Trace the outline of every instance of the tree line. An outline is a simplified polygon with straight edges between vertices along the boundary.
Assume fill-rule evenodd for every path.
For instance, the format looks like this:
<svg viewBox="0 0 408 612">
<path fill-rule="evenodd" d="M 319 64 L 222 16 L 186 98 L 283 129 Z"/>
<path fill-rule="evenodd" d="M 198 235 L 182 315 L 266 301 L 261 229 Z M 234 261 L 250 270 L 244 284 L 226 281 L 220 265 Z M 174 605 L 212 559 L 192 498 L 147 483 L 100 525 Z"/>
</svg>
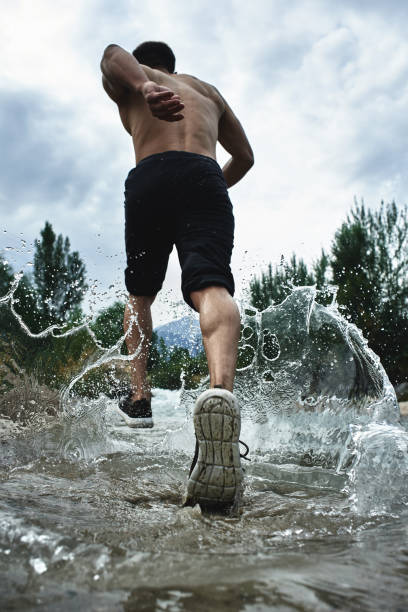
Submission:
<svg viewBox="0 0 408 612">
<path fill-rule="evenodd" d="M 22 276 L 13 297 L 13 308 L 30 332 L 38 334 L 51 326 L 58 326 L 54 332 L 40 337 L 30 337 L 13 314 L 8 303 L 0 305 L 0 389 L 7 390 L 10 371 L 14 374 L 23 371 L 34 376 L 36 380 L 51 387 L 58 388 L 68 384 L 75 376 L 101 356 L 103 350 L 116 344 L 123 335 L 123 319 L 125 304 L 119 301 L 101 310 L 89 326 L 91 335 L 85 326 L 81 327 L 88 319 L 82 309 L 82 303 L 88 287 L 86 280 L 86 267 L 77 251 L 71 252 L 69 239 L 55 233 L 50 223 L 46 222 L 39 239 L 35 241 L 34 250 L 33 272 Z M 187 386 L 194 386 L 208 372 L 204 353 L 192 357 L 186 348 L 178 347 L 170 348 L 153 332 L 149 363 L 150 378 L 153 386 L 172 389 L 179 389 L 182 376 Z M 116 370 L 110 362 L 91 371 L 81 378 L 75 387 L 77 394 L 95 397 L 102 393 L 113 396 L 122 391 L 129 378 L 126 362 L 118 362 Z M 12 286 L 15 275 L 13 269 L 0 254 L 0 296 L 5 296 Z M 121 350 L 121 355 L 128 355 L 124 341 Z M 63 335 L 75 328 L 75 333 Z"/>
<path fill-rule="evenodd" d="M 280 302 L 291 292 L 293 286 L 316 285 L 318 302 L 326 303 L 332 298 L 331 284 L 337 287 L 336 300 L 342 314 L 361 329 L 369 345 L 380 358 L 392 383 L 396 385 L 408 380 L 408 221 L 406 206 L 398 208 L 395 202 L 387 204 L 382 203 L 378 210 L 372 211 L 356 201 L 346 220 L 335 233 L 329 253 L 322 251 L 320 257 L 310 266 L 293 254 L 288 261 L 276 266 L 269 265 L 266 271 L 250 282 L 251 304 L 260 310 Z"/>
<path fill-rule="evenodd" d="M 399 207 L 393 202 L 373 211 L 360 204 L 355 203 L 347 218 L 334 235 L 329 252 L 322 251 L 318 259 L 309 266 L 294 253 L 289 260 L 274 266 L 270 264 L 264 272 L 250 281 L 251 304 L 260 310 L 281 302 L 295 286 L 316 285 L 317 300 L 324 304 L 333 298 L 333 285 L 337 287 L 336 301 L 343 315 L 361 328 L 370 346 L 379 356 L 392 382 L 398 384 L 408 380 L 408 230 L 407 207 Z M 98 343 L 84 327 L 72 334 L 62 337 L 49 336 L 30 338 L 13 315 L 8 304 L 0 305 L 0 366 L 3 371 L 19 367 L 32 374 L 41 382 L 57 389 L 66 384 L 88 364 L 92 364 L 103 348 L 112 347 L 123 335 L 124 302 L 119 301 L 101 310 L 89 326 Z M 51 325 L 60 326 L 60 333 L 77 327 L 87 321 L 81 305 L 87 288 L 85 265 L 77 251 L 71 252 L 69 239 L 55 233 L 50 223 L 46 222 L 34 249 L 33 273 L 21 278 L 14 295 L 14 309 L 31 332 L 37 334 Z M 174 389 L 180 386 L 183 372 L 186 386 L 194 386 L 208 372 L 204 352 L 194 358 L 182 347 L 168 347 L 154 332 L 148 364 L 152 386 Z M 118 386 L 129 378 L 124 363 L 115 373 L 109 365 L 93 369 L 76 385 L 77 393 L 96 397 L 101 391 L 114 396 Z M 0 296 L 5 296 L 13 283 L 14 271 L 0 254 Z M 124 342 L 120 351 L 126 356 L 126 347 Z"/>
</svg>

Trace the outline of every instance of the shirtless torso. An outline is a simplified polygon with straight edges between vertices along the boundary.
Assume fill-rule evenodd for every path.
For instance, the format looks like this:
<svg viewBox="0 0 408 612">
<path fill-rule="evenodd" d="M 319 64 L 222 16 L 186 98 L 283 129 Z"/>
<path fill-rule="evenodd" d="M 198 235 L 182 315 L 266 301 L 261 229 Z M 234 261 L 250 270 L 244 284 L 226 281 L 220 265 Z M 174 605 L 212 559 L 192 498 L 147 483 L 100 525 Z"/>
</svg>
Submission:
<svg viewBox="0 0 408 612">
<path fill-rule="evenodd" d="M 216 159 L 216 146 L 217 140 L 232 156 L 222 170 L 229 187 L 234 184 L 249 170 L 253 163 L 253 154 L 243 128 L 227 103 L 216 88 L 192 76 L 184 74 L 171 74 L 165 70 L 152 68 L 140 64 L 129 54 L 119 47 L 113 45 L 108 47 L 102 60 L 103 84 L 108 95 L 117 103 L 123 126 L 132 137 L 137 162 L 150 155 L 166 151 L 175 150 L 197 153 Z M 162 98 L 164 104 L 177 100 L 182 102 L 182 115 L 164 116 L 154 115 L 155 106 L 159 106 L 159 98 L 166 91 L 170 92 L 166 99 Z M 149 89 L 149 83 L 156 85 L 156 89 L 162 89 L 163 93 Z"/>
<path fill-rule="evenodd" d="M 132 136 L 137 162 L 148 155 L 168 150 L 179 150 L 203 154 L 215 159 L 216 155 L 215 150 L 218 134 L 218 123 L 225 109 L 225 105 L 222 98 L 215 88 L 191 76 L 185 75 L 171 75 L 143 66 L 144 71 L 150 80 L 170 89 L 183 100 L 185 107 L 183 114 L 185 120 L 174 122 L 158 121 L 151 113 L 147 104 L 141 94 L 133 94 L 128 103 L 120 108 L 120 114 L 124 127 Z"/>
</svg>

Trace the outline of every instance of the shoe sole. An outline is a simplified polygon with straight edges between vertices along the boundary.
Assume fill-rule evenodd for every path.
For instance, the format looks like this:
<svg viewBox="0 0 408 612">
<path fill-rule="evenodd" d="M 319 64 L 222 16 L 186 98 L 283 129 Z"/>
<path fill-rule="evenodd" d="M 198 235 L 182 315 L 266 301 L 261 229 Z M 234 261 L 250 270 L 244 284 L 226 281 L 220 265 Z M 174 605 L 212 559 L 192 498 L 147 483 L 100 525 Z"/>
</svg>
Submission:
<svg viewBox="0 0 408 612">
<path fill-rule="evenodd" d="M 239 407 L 233 394 L 223 389 L 210 389 L 201 394 L 196 403 L 193 416 L 195 432 L 198 444 L 198 458 L 187 484 L 187 494 L 186 505 L 193 505 L 197 503 L 207 507 L 230 506 L 235 504 L 242 490 L 243 472 L 241 465 L 239 447 L 239 439 L 241 423 Z"/>
<path fill-rule="evenodd" d="M 136 418 L 129 417 L 128 415 L 117 406 L 114 406 L 116 411 L 123 419 L 129 427 L 134 428 L 152 428 L 154 424 L 152 417 Z"/>
</svg>

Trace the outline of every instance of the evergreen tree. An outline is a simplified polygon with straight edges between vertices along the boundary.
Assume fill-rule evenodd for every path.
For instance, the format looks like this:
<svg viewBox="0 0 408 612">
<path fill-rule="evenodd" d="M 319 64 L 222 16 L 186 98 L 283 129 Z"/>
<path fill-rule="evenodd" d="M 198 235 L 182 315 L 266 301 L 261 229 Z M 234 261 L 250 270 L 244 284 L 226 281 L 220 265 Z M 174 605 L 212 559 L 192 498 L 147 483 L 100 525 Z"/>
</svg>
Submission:
<svg viewBox="0 0 408 612">
<path fill-rule="evenodd" d="M 313 265 L 313 272 L 310 276 L 314 277 L 314 281 L 318 290 L 324 290 L 328 283 L 331 283 L 330 266 L 330 259 L 323 249 L 322 249 L 320 257 Z"/>
<path fill-rule="evenodd" d="M 1 352 L 1 347 L 10 337 L 13 327 L 13 318 L 7 303 L 0 304 L 0 350 Z M 8 292 L 11 286 L 13 279 L 13 272 L 11 268 L 4 258 L 0 254 L 0 297 L 4 297 Z"/>
<path fill-rule="evenodd" d="M 315 278 L 312 272 L 309 271 L 303 259 L 298 259 L 294 253 L 288 263 L 282 258 L 281 264 L 274 267 L 269 263 L 267 271 L 262 273 L 260 278 L 256 278 L 250 281 L 251 304 L 259 310 L 263 310 L 272 304 L 276 304 L 282 302 L 290 293 L 294 286 L 303 286 L 315 284 Z"/>
<path fill-rule="evenodd" d="M 99 342 L 106 348 L 115 345 L 124 334 L 123 324 L 125 305 L 123 302 L 117 301 L 110 306 L 101 310 L 95 320 L 91 327 Z"/>
<path fill-rule="evenodd" d="M 44 321 L 48 324 L 65 322 L 71 309 L 81 303 L 87 287 L 85 279 L 85 267 L 77 251 L 70 253 L 70 243 L 68 237 L 64 239 L 62 235 L 56 236 L 50 223 L 46 222 L 44 228 L 41 232 L 41 239 L 36 242 L 34 260 L 34 278 L 37 296 L 38 307 Z"/>
<path fill-rule="evenodd" d="M 351 320 L 362 329 L 371 347 L 380 357 L 392 382 L 397 383 L 407 379 L 408 371 L 408 228 L 407 206 L 399 210 L 394 202 L 386 205 L 382 202 L 379 210 L 374 212 L 367 210 L 364 205 L 355 205 L 346 221 L 336 233 L 332 246 L 331 266 L 333 273 L 333 281 L 338 287 L 337 300 Z"/>
<path fill-rule="evenodd" d="M 5 296 L 9 290 L 14 277 L 13 272 L 8 262 L 7 262 L 0 253 L 0 297 Z"/>
<path fill-rule="evenodd" d="M 24 274 L 20 279 L 18 285 L 13 294 L 13 304 L 17 314 L 21 316 L 24 322 L 31 331 L 37 331 L 36 326 L 39 314 L 37 309 L 35 292 L 28 276 Z M 0 317 L 0 332 L 3 338 L 12 338 L 16 339 L 26 337 L 24 333 L 11 311 L 9 303 L 5 303 L 1 306 Z M 0 254 L 0 296 L 5 296 L 10 289 L 14 278 L 14 272 L 10 266 Z"/>
<path fill-rule="evenodd" d="M 288 264 L 282 264 L 273 268 L 270 263 L 266 272 L 250 282 L 251 303 L 260 310 L 272 304 L 281 302 L 290 292 L 295 285 L 317 285 L 319 302 L 325 303 L 329 296 L 323 289 L 331 282 L 338 287 L 337 300 L 346 316 L 362 330 L 371 347 L 379 356 L 392 382 L 396 384 L 408 379 L 408 207 L 399 209 L 394 202 L 386 205 L 382 202 L 380 208 L 374 212 L 356 203 L 345 221 L 334 236 L 330 254 L 322 253 L 309 272 L 304 262 L 293 256 Z"/>
</svg>

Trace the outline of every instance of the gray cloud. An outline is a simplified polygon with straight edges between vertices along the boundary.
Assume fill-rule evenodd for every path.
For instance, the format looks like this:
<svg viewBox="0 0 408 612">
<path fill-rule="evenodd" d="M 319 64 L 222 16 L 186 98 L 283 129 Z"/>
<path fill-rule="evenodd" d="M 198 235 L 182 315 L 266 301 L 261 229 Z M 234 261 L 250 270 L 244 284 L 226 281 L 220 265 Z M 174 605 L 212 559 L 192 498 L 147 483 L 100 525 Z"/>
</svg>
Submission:
<svg viewBox="0 0 408 612">
<path fill-rule="evenodd" d="M 56 5 L 44 3 L 41 14 L 30 7 L 25 11 L 9 8 L 15 22 L 24 25 L 31 51 L 27 63 L 24 50 L 10 46 L 8 55 L 13 70 L 2 80 L 0 134 L 6 154 L 0 173 L 0 209 L 6 213 L 7 227 L 17 235 L 22 227 L 28 240 L 37 236 L 46 218 L 52 222 L 55 230 L 69 236 L 86 261 L 90 278 L 123 290 L 123 178 L 133 162 L 130 138 L 122 130 L 115 107 L 106 97 L 100 86 L 99 63 L 104 46 L 113 41 L 130 50 L 144 39 L 166 40 L 175 50 L 179 71 L 194 74 L 216 85 L 234 108 L 248 133 L 257 160 L 253 170 L 231 193 L 237 220 L 236 256 L 243 249 L 265 263 L 293 250 L 312 258 L 326 245 L 351 206 L 355 194 L 375 206 L 383 198 L 405 199 L 408 187 L 405 169 L 408 162 L 405 144 L 408 70 L 405 25 L 408 15 L 406 1 L 350 0 L 335 4 L 316 0 L 291 3 L 281 0 L 257 0 L 255 5 L 232 0 L 209 6 L 205 1 L 169 3 L 165 0 L 141 4 L 135 0 L 83 0 L 67 17 L 69 26 L 62 30 Z M 179 296 L 179 267 L 176 262 L 170 266 L 168 283 Z M 29 39 L 36 18 L 36 41 Z"/>
<path fill-rule="evenodd" d="M 2 111 L 0 122 L 0 137 L 4 153 L 0 170 L 0 214 L 2 229 L 8 229 L 0 235 L 0 250 L 9 245 L 14 246 L 6 255 L 16 272 L 32 259 L 32 244 L 47 220 L 51 222 L 56 233 L 70 237 L 73 251 L 78 249 L 86 264 L 89 279 L 99 279 L 99 283 L 105 287 L 119 279 L 122 286 L 123 252 L 123 225 L 122 198 L 124 170 L 118 162 L 118 152 L 110 133 L 92 127 L 96 134 L 89 141 L 85 127 L 87 118 L 71 107 L 64 106 L 37 92 L 29 91 L 0 91 Z M 27 246 L 21 247 L 20 238 L 26 239 Z"/>
<path fill-rule="evenodd" d="M 14 213 L 21 206 L 32 203 L 54 205 L 69 200 L 70 206 L 77 206 L 88 194 L 92 186 L 93 175 L 97 175 L 101 153 L 88 147 L 86 141 L 79 142 L 72 138 L 70 127 L 75 119 L 69 110 L 59 107 L 43 96 L 35 92 L 19 91 L 1 91 L 0 96 L 2 111 L 0 122 L 0 137 L 5 153 L 0 169 L 0 190 L 2 195 L 0 206 L 5 212 L 12 203 Z"/>
<path fill-rule="evenodd" d="M 390 23 L 401 25 L 401 19 L 408 19 L 408 6 L 405 0 L 389 0 L 385 2 L 382 0 L 356 0 L 343 0 L 340 6 L 341 6 L 343 10 L 349 8 L 354 13 L 361 14 L 365 13 L 373 15 L 381 16 Z"/>
<path fill-rule="evenodd" d="M 360 151 L 354 167 L 351 173 L 352 178 L 368 182 L 377 182 L 393 180 L 398 176 L 398 181 L 403 181 L 402 187 L 407 195 L 408 189 L 408 179 L 403 169 L 408 167 L 408 153 L 405 136 L 408 130 L 408 122 L 405 117 L 390 117 L 382 117 L 380 125 L 373 116 L 365 125 L 360 125 L 356 136 L 359 140 L 358 146 Z"/>
</svg>

